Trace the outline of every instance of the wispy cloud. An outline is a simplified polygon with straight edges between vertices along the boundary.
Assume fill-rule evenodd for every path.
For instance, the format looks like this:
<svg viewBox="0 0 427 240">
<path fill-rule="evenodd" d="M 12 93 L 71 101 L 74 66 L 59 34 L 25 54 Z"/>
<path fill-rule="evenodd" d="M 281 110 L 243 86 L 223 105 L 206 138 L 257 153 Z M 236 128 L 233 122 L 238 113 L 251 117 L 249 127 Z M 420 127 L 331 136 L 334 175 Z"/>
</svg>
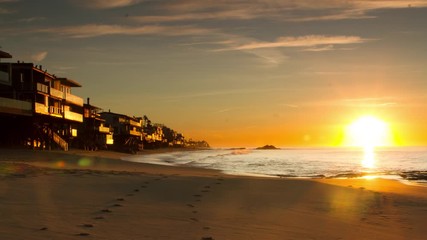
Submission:
<svg viewBox="0 0 427 240">
<path fill-rule="evenodd" d="M 131 6 L 139 3 L 143 1 L 141 0 L 73 0 L 75 3 L 85 7 L 99 9 L 105 9 L 123 7 L 127 6 Z"/>
<path fill-rule="evenodd" d="M 280 106 L 290 108 L 299 108 L 299 105 L 293 104 L 288 104 L 284 103 L 286 104 L 279 104 Z"/>
<path fill-rule="evenodd" d="M 42 61 L 47 57 L 48 53 L 47 51 L 41 51 L 43 52 L 39 52 L 32 55 L 31 58 L 33 61 L 38 62 Z"/>
<path fill-rule="evenodd" d="M 159 100 L 171 101 L 172 100 L 184 100 L 197 98 L 214 97 L 231 95 L 242 94 L 255 94 L 259 93 L 280 92 L 289 91 L 289 89 L 273 88 L 260 88 L 256 89 L 250 88 L 238 88 L 240 89 L 215 90 L 203 92 L 192 92 L 187 94 L 181 95 L 172 96 L 160 97 Z"/>
<path fill-rule="evenodd" d="M 338 103 L 341 105 L 352 107 L 391 107 L 396 106 L 399 104 L 393 98 L 381 97 L 379 98 L 360 98 L 348 99 L 344 99 Z"/>
<path fill-rule="evenodd" d="M 268 42 L 253 42 L 245 44 L 239 46 L 235 46 L 227 49 L 221 49 L 217 51 L 232 50 L 243 50 L 258 49 L 267 48 L 290 47 L 312 47 L 324 45 L 328 48 L 332 45 L 356 44 L 361 43 L 368 41 L 368 39 L 364 39 L 358 36 L 335 36 L 313 35 L 306 35 L 308 36 L 292 37 L 279 37 L 276 41 Z"/>
<path fill-rule="evenodd" d="M 19 22 L 23 22 L 28 23 L 39 21 L 46 20 L 46 18 L 44 17 L 32 17 L 28 18 L 24 18 L 19 20 Z"/>
<path fill-rule="evenodd" d="M 0 14 L 7 14 L 11 13 L 10 10 L 4 9 L 5 8 L 0 8 Z"/>
<path fill-rule="evenodd" d="M 202 1 L 194 0 L 184 0 L 182 1 L 171 1 L 159 4 L 158 8 L 163 9 L 162 14 L 156 15 L 146 15 L 133 17 L 133 19 L 143 22 L 155 22 L 159 23 L 166 22 L 189 21 L 212 20 L 227 20 L 231 19 L 242 20 L 255 19 L 262 18 L 275 19 L 282 21 L 328 21 L 348 19 L 357 19 L 374 18 L 375 16 L 369 14 L 374 10 L 389 8 L 427 7 L 427 2 L 424 0 L 353 0 L 346 1 L 330 0 L 301 0 L 297 1 L 291 0 L 276 1 L 272 0 L 226 1 L 228 0 L 206 0 Z"/>
<path fill-rule="evenodd" d="M 86 38 L 102 36 L 109 35 L 155 35 L 174 36 L 197 35 L 202 35 L 211 33 L 216 30 L 210 29 L 200 28 L 192 26 L 160 26 L 156 25 L 150 26 L 136 26 L 114 25 L 88 24 L 86 25 L 74 26 L 51 28 L 40 29 L 35 31 L 41 32 L 58 34 L 74 38 Z"/>
<path fill-rule="evenodd" d="M 17 2 L 20 0 L 0 0 L 0 3 L 8 3 L 13 2 Z"/>
<path fill-rule="evenodd" d="M 219 114 L 228 112 L 236 110 L 235 108 L 223 108 L 225 109 L 221 109 L 214 112 L 215 114 Z"/>
<path fill-rule="evenodd" d="M 259 15 L 247 10 L 243 9 L 231 9 L 227 10 L 208 12 L 204 12 L 188 13 L 171 15 L 167 15 L 135 16 L 130 18 L 140 22 L 167 22 L 188 21 L 203 20 L 240 19 L 246 20 L 251 19 L 256 19 Z"/>
<path fill-rule="evenodd" d="M 403 97 L 398 99 L 391 97 L 363 97 L 359 98 L 353 98 L 349 99 L 337 98 L 333 98 L 320 100 L 303 102 L 297 103 L 299 104 L 294 106 L 299 107 L 335 107 L 356 108 L 365 108 L 367 109 L 372 108 L 372 109 L 376 108 L 380 109 L 381 108 L 392 108 L 397 107 L 408 106 Z M 288 107 L 292 107 L 294 105 L 290 104 Z M 286 104 L 281 104 L 281 106 L 286 106 Z"/>
<path fill-rule="evenodd" d="M 329 51 L 334 50 L 334 46 L 332 45 L 326 45 L 324 46 L 316 47 L 304 49 L 303 51 L 319 52 L 325 51 Z"/>
</svg>

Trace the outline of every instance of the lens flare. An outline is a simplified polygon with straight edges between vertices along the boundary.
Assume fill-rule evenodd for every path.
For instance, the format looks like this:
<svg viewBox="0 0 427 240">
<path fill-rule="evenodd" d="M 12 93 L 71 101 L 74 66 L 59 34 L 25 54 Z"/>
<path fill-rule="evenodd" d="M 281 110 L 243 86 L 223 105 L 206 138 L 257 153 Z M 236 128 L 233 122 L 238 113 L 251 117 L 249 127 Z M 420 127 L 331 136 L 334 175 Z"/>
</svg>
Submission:
<svg viewBox="0 0 427 240">
<path fill-rule="evenodd" d="M 81 167 L 88 167 L 92 165 L 92 160 L 88 158 L 82 158 L 78 161 L 78 165 Z"/>
</svg>

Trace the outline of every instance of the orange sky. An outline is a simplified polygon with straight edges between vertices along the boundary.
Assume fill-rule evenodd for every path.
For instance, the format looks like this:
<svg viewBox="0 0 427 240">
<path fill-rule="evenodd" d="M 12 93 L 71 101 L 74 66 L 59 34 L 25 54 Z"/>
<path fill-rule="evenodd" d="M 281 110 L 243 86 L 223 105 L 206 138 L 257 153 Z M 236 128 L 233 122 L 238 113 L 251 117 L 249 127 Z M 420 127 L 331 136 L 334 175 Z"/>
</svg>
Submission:
<svg viewBox="0 0 427 240">
<path fill-rule="evenodd" d="M 427 145 L 426 121 L 427 110 L 427 43 L 427 0 L 421 0 L 376 0 L 352 1 L 285 0 L 281 1 L 257 0 L 240 1 L 210 0 L 127 1 L 119 0 L 75 0 L 69 1 L 41 0 L 37 1 L 0 1 L 0 46 L 17 60 L 41 65 L 54 75 L 75 80 L 84 86 L 72 92 L 84 98 L 91 97 L 91 103 L 105 110 L 135 116 L 147 115 L 154 123 L 162 123 L 192 139 L 205 140 L 215 147 L 230 146 L 258 146 L 268 144 L 280 146 L 332 146 L 340 144 L 345 127 L 362 115 L 372 114 L 388 123 L 393 130 L 399 145 Z"/>
</svg>

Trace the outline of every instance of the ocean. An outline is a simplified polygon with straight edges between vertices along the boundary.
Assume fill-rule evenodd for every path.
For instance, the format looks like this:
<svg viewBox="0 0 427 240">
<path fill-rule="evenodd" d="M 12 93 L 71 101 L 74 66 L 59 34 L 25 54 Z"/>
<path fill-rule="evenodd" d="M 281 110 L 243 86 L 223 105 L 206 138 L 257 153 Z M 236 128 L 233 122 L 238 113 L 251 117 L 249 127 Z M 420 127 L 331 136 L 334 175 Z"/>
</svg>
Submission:
<svg viewBox="0 0 427 240">
<path fill-rule="evenodd" d="M 391 148 L 380 148 L 368 150 L 356 148 L 295 148 L 271 150 L 241 149 L 217 149 L 194 151 L 181 151 L 156 154 L 136 155 L 123 159 L 128 161 L 164 165 L 197 167 L 220 170 L 227 174 L 240 175 L 255 175 L 277 177 L 323 178 L 378 177 L 396 179 L 405 179 L 419 182 L 427 183 L 427 147 L 395 147 Z"/>
</svg>

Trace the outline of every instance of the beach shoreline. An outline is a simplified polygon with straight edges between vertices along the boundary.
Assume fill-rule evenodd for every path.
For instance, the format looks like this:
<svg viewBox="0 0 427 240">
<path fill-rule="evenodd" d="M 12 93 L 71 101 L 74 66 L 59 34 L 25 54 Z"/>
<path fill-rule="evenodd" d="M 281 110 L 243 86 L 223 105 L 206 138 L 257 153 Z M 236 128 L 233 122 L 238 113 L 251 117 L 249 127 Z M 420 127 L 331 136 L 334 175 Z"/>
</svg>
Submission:
<svg viewBox="0 0 427 240">
<path fill-rule="evenodd" d="M 7 239 L 75 239 L 81 237 L 97 239 L 265 239 L 424 239 L 427 232 L 424 226 L 427 215 L 427 188 L 405 185 L 397 181 L 381 179 L 298 179 L 227 175 L 219 171 L 189 167 L 178 167 L 128 162 L 120 159 L 130 154 L 105 151 L 90 152 L 77 150 L 68 152 L 13 149 L 0 149 L 0 215 L 0 233 Z"/>
</svg>

